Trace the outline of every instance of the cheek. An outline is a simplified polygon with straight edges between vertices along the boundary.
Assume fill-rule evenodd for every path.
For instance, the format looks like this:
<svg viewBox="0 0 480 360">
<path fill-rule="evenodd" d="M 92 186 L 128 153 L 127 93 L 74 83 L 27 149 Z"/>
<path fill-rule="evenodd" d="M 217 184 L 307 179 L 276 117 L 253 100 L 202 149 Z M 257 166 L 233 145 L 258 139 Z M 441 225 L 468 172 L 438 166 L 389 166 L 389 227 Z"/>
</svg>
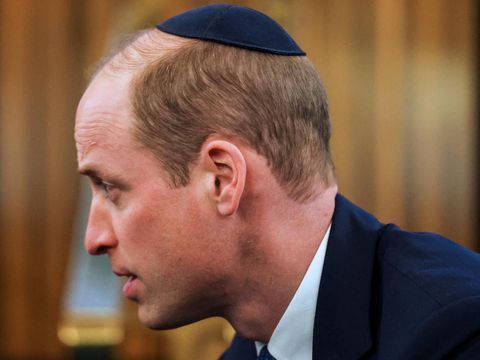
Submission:
<svg viewBox="0 0 480 360">
<path fill-rule="evenodd" d="M 163 265 L 170 264 L 178 269 L 181 265 L 186 263 L 192 266 L 204 263 L 210 258 L 215 258 L 215 251 L 218 247 L 219 238 L 214 234 L 220 230 L 214 229 L 209 218 L 212 214 L 202 203 L 198 203 L 194 197 L 186 191 L 180 190 L 174 191 L 170 190 L 165 192 L 152 191 L 141 198 L 139 196 L 135 203 L 131 202 L 122 213 L 118 225 L 119 232 L 118 236 L 128 240 L 127 251 L 134 252 L 143 259 L 160 258 Z"/>
<path fill-rule="evenodd" d="M 135 246 L 137 252 L 141 250 L 147 255 L 152 252 L 158 253 L 158 251 L 169 252 L 171 247 L 182 245 L 177 239 L 182 238 L 186 228 L 183 223 L 184 219 L 182 209 L 163 196 L 161 200 L 154 197 L 146 198 L 139 198 L 135 203 L 130 202 L 118 217 L 118 221 L 119 237 L 123 238 L 131 246 Z"/>
<path fill-rule="evenodd" d="M 139 261 L 147 258 L 149 253 L 153 251 L 156 244 L 160 242 L 160 236 L 163 225 L 159 223 L 157 214 L 146 207 L 139 207 L 127 206 L 122 210 L 117 212 L 115 218 L 115 232 L 118 240 L 119 248 L 124 256 L 135 262 L 135 265 L 139 265 Z"/>
<path fill-rule="evenodd" d="M 128 212 L 124 218 L 120 227 L 125 237 L 129 239 L 129 242 L 138 246 L 154 243 L 154 239 L 160 235 L 164 226 L 161 221 L 161 217 L 156 214 L 146 210 L 144 211 Z"/>
</svg>

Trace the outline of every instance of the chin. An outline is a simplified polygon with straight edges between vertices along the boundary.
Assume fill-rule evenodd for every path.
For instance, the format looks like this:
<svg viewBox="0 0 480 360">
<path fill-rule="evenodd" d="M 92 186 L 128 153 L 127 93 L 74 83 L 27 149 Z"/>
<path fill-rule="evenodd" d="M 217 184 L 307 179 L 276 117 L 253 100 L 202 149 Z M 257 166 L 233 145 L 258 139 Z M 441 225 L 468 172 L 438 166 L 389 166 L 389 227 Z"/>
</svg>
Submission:
<svg viewBox="0 0 480 360">
<path fill-rule="evenodd" d="M 144 305 L 139 307 L 138 312 L 138 316 L 141 323 L 148 328 L 155 330 L 169 330 L 178 328 L 183 326 L 188 325 L 197 321 L 202 320 L 202 318 L 194 318 L 186 316 L 178 316 L 180 312 L 174 310 L 168 311 L 155 311 L 155 309 L 147 309 Z"/>
<path fill-rule="evenodd" d="M 178 321 L 178 319 L 172 318 L 172 312 L 165 313 L 165 312 L 156 311 L 152 309 L 145 309 L 144 306 L 139 306 L 138 313 L 138 317 L 141 323 L 148 328 L 155 330 L 168 330 L 177 328 L 187 324 Z"/>
</svg>

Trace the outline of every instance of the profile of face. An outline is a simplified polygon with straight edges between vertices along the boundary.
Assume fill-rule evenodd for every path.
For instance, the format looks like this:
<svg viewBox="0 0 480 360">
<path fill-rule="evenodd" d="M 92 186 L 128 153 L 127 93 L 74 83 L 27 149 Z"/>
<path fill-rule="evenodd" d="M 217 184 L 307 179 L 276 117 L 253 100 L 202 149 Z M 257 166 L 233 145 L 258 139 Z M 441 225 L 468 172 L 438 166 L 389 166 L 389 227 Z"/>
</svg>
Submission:
<svg viewBox="0 0 480 360">
<path fill-rule="evenodd" d="M 222 153 L 222 142 L 213 142 L 206 154 L 206 160 L 192 167 L 190 182 L 186 187 L 172 188 L 160 164 L 151 151 L 143 147 L 132 135 L 133 121 L 129 95 L 130 74 L 110 74 L 102 71 L 95 77 L 82 98 L 77 111 L 75 131 L 79 171 L 89 177 L 92 189 L 92 200 L 85 243 L 88 252 L 95 255 L 106 254 L 110 259 L 113 272 L 128 279 L 123 290 L 125 296 L 138 303 L 139 318 L 148 327 L 162 329 L 177 327 L 203 318 L 219 314 L 224 306 L 223 301 L 236 251 L 235 246 L 227 235 L 228 224 L 223 210 L 231 210 L 219 194 L 215 155 L 219 157 L 218 162 L 227 161 L 221 167 L 223 172 L 228 166 L 229 157 Z M 229 182 L 228 174 L 222 181 Z"/>
</svg>

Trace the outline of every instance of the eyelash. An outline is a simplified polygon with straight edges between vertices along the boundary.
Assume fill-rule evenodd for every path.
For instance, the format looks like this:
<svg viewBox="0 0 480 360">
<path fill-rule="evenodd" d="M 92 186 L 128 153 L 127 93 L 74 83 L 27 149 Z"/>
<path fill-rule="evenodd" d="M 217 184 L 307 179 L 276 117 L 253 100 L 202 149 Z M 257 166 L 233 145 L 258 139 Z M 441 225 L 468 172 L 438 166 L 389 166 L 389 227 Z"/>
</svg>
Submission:
<svg viewBox="0 0 480 360">
<path fill-rule="evenodd" d="M 105 197 L 110 198 L 110 194 L 113 189 L 114 191 L 114 185 L 111 184 L 104 181 L 100 179 L 93 179 L 93 183 L 94 183 L 96 187 L 101 188 L 105 196 Z"/>
<path fill-rule="evenodd" d="M 105 192 L 106 193 L 108 194 L 113 188 L 113 186 L 112 185 L 105 182 L 101 182 L 101 184 L 100 184 L 102 188 Z"/>
</svg>

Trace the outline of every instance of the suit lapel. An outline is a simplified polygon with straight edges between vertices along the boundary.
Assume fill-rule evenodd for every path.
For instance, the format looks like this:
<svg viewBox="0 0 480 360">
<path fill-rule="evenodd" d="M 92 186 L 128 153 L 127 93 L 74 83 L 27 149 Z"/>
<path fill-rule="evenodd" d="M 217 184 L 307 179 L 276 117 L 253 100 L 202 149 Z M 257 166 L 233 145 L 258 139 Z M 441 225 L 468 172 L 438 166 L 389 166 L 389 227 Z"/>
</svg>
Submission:
<svg viewBox="0 0 480 360">
<path fill-rule="evenodd" d="M 318 297 L 314 328 L 313 359 L 357 359 L 367 352 L 372 345 L 370 323 L 370 313 L 373 271 L 378 233 L 382 226 L 374 217 L 354 205 L 340 195 L 337 195 L 336 204 L 321 281 Z"/>
</svg>

